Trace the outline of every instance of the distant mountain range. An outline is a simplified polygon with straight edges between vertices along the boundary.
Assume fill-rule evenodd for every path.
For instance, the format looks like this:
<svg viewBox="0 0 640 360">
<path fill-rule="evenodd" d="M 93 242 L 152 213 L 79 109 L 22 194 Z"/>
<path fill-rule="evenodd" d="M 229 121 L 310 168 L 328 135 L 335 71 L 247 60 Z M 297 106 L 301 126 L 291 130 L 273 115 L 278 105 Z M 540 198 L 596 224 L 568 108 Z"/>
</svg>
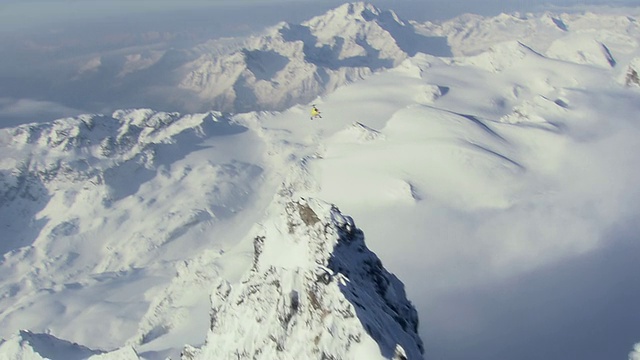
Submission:
<svg viewBox="0 0 640 360">
<path fill-rule="evenodd" d="M 478 54 L 501 42 L 518 41 L 547 56 L 571 62 L 625 68 L 633 60 L 625 56 L 628 46 L 634 46 L 637 24 L 633 18 L 621 15 L 571 14 L 504 14 L 488 19 L 480 16 L 466 15 L 440 23 L 418 23 L 399 18 L 393 11 L 380 9 L 365 3 L 346 4 L 299 24 L 281 23 L 249 38 L 215 39 L 188 49 L 170 49 L 124 50 L 77 60 L 76 72 L 71 81 L 53 84 L 51 98 L 71 107 L 107 108 L 148 107 L 163 110 L 186 112 L 220 111 L 241 112 L 264 110 L 283 110 L 293 105 L 311 102 L 345 84 L 359 80 L 381 70 L 392 68 L 418 52 L 443 57 Z M 591 24 L 596 18 L 601 27 L 596 31 Z"/>
<path fill-rule="evenodd" d="M 187 51 L 152 52 L 129 54 L 113 58 L 94 57 L 82 66 L 76 78 L 77 83 L 94 83 L 99 80 L 105 82 L 112 91 L 141 89 L 146 96 L 161 98 L 178 108 L 199 111 L 214 110 L 240 112 L 256 110 L 282 110 L 296 104 L 305 103 L 326 94 L 347 83 L 360 79 L 382 69 L 392 68 L 408 57 L 420 52 L 446 56 L 450 54 L 444 38 L 417 34 L 412 24 L 402 20 L 391 10 L 383 11 L 366 3 L 351 3 L 342 6 L 300 24 L 282 23 L 266 30 L 261 34 L 243 40 L 213 42 L 201 45 Z M 168 88 L 177 88 L 177 96 L 170 96 L 175 91 Z M 163 91 L 169 92 L 165 98 Z M 158 94 L 152 94 L 155 88 Z"/>
</svg>

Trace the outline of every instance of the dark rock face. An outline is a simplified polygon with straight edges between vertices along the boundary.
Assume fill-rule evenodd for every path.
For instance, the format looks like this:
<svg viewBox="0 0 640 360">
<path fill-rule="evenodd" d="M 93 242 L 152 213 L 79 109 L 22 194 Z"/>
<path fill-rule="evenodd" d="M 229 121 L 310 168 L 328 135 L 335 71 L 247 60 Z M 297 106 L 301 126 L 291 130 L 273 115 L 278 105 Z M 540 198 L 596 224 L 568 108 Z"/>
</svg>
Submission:
<svg viewBox="0 0 640 360">
<path fill-rule="evenodd" d="M 640 86 L 640 78 L 637 71 L 633 68 L 629 67 L 625 80 L 625 82 L 626 86 L 630 87 L 631 86 Z"/>
</svg>

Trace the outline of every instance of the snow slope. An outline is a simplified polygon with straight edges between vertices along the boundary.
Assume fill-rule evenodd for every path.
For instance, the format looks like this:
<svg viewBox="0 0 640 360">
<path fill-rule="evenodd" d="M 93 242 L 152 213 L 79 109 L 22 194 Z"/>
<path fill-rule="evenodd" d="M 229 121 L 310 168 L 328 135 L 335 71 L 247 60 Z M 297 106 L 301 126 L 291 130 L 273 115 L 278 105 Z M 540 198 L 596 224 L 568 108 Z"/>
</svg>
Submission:
<svg viewBox="0 0 640 360">
<path fill-rule="evenodd" d="M 67 329 L 56 334 L 93 346 L 97 340 L 103 346 L 111 347 L 120 344 L 137 330 L 137 318 L 145 314 L 154 287 L 172 278 L 175 272 L 174 264 L 206 251 L 214 258 L 229 244 L 234 244 L 234 226 L 249 226 L 253 221 L 250 216 L 235 220 L 234 214 L 253 205 L 261 197 L 254 192 L 265 183 L 262 168 L 256 164 L 260 146 L 246 149 L 237 148 L 236 139 L 252 135 L 219 114 L 181 115 L 154 112 L 150 110 L 117 111 L 111 116 L 84 116 L 42 124 L 27 125 L 4 131 L 2 135 L 3 160 L 1 177 L 3 242 L 2 283 L 3 332 L 13 328 Z M 68 326 L 67 316 L 80 322 L 95 323 L 106 315 L 114 316 L 113 322 L 92 332 L 82 327 Z M 113 334 L 99 337 L 95 334 Z M 213 268 L 208 275 L 216 274 Z"/>
<path fill-rule="evenodd" d="M 217 112 L 188 115 L 141 109 L 117 111 L 109 116 L 89 115 L 0 130 L 0 180 L 1 272 L 0 279 L 0 336 L 8 340 L 0 345 L 2 355 L 20 357 L 17 344 L 31 343 L 20 328 L 81 344 L 96 353 L 115 349 L 147 359 L 177 358 L 186 343 L 205 352 L 216 339 L 209 335 L 210 296 L 223 279 L 232 285 L 255 280 L 266 273 L 252 274 L 254 223 L 271 224 L 264 229 L 285 234 L 267 261 L 293 282 L 296 267 L 308 269 L 309 246 L 297 245 L 277 223 L 284 208 L 276 206 L 283 181 L 295 196 L 326 201 L 352 215 L 366 235 L 367 245 L 406 286 L 407 298 L 414 304 L 424 325 L 419 330 L 429 359 L 429 336 L 461 334 L 473 339 L 490 332 L 480 313 L 456 308 L 455 294 L 466 289 L 486 286 L 602 251 L 633 236 L 640 205 L 638 154 L 640 91 L 623 80 L 629 68 L 637 68 L 638 43 L 610 40 L 638 36 L 634 17 L 540 14 L 478 18 L 468 24 L 470 38 L 481 35 L 487 46 L 465 54 L 458 51 L 466 45 L 446 23 L 432 35 L 447 36 L 458 57 L 439 57 L 419 52 L 405 55 L 394 67 L 314 99 L 324 118 L 310 122 L 307 106 L 293 106 L 281 112 L 253 112 L 231 116 Z M 540 32 L 545 47 L 533 41 L 500 37 L 520 22 Z M 322 18 L 352 16 L 347 5 Z M 324 35 L 322 23 L 313 23 L 316 38 Z M 248 289 L 240 284 L 230 295 L 240 297 Z M 332 214 L 328 205 L 318 205 L 317 214 Z M 233 308 L 232 303 L 214 302 L 215 309 Z M 327 289 L 339 296 L 337 282 Z M 615 63 L 611 63 L 600 44 L 604 44 Z M 575 40 L 571 47 L 550 47 Z M 579 59 L 571 55 L 580 52 L 591 55 Z M 357 56 L 356 47 L 342 57 Z M 574 324 L 567 336 L 581 331 Z M 50 340 L 67 347 L 65 340 Z M 476 358 L 492 358 L 479 352 Z"/>
</svg>

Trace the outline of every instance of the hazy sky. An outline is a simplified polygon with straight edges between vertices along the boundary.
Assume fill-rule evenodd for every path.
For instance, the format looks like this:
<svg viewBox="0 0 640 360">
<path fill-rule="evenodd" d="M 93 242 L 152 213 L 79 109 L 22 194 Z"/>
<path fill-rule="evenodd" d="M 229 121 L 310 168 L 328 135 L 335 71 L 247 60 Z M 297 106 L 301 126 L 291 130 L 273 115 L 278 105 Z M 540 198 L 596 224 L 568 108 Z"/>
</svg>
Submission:
<svg viewBox="0 0 640 360">
<path fill-rule="evenodd" d="M 118 0 L 0 0 L 0 30 L 4 31 L 33 29 L 54 24 L 92 20 L 103 21 L 108 18 L 110 22 L 126 18 L 130 21 L 139 21 L 153 23 L 154 19 L 144 19 L 153 15 L 158 26 L 162 23 L 167 26 L 172 26 L 170 19 L 160 15 L 172 15 L 181 21 L 181 15 L 187 13 L 198 18 L 208 16 L 217 21 L 222 20 L 226 23 L 236 22 L 241 24 L 259 28 L 265 24 L 270 24 L 280 20 L 297 21 L 316 15 L 346 1 L 326 0 L 236 0 L 232 1 L 214 0 L 207 1 L 201 0 L 132 0 L 128 1 Z M 406 18 L 419 21 L 437 19 L 446 19 L 465 12 L 469 12 L 490 15 L 506 11 L 533 10 L 556 5 L 566 6 L 592 4 L 608 5 L 613 4 L 638 4 L 637 0 L 472 0 L 370 0 L 375 5 L 393 9 Z M 231 16 L 216 16 L 226 12 Z"/>
</svg>

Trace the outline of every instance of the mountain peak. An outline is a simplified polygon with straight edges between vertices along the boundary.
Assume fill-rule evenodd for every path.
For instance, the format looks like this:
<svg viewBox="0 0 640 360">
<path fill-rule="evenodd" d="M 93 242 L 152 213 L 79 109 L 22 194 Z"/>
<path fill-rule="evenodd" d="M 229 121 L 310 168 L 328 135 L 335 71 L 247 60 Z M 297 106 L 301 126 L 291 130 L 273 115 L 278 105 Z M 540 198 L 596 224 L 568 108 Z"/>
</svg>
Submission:
<svg viewBox="0 0 640 360">
<path fill-rule="evenodd" d="M 199 349 L 187 347 L 183 353 L 183 360 L 241 357 L 259 359 L 290 358 L 299 359 L 341 359 L 356 358 L 379 359 L 421 359 L 423 351 L 422 341 L 417 334 L 418 319 L 416 310 L 406 297 L 403 285 L 395 276 L 386 271 L 378 257 L 366 247 L 363 232 L 356 227 L 352 218 L 343 214 L 333 205 L 312 199 L 283 200 L 275 203 L 268 219 L 259 226 L 254 238 L 254 264 L 239 284 L 232 286 L 225 282 L 219 282 L 212 295 L 211 328 L 204 346 Z"/>
<path fill-rule="evenodd" d="M 365 24 L 371 22 L 390 24 L 395 23 L 400 26 L 404 26 L 407 24 L 400 19 L 394 11 L 390 10 L 382 10 L 369 3 L 363 2 L 353 2 L 344 4 L 310 20 L 306 23 L 313 27 L 317 27 L 322 24 L 347 23 L 352 23 L 358 25 Z"/>
<path fill-rule="evenodd" d="M 334 10 L 336 14 L 341 14 L 345 16 L 351 16 L 362 17 L 368 20 L 376 16 L 380 15 L 381 11 L 376 7 L 370 3 L 362 2 L 345 3 Z"/>
<path fill-rule="evenodd" d="M 377 71 L 395 67 L 407 58 L 420 52 L 438 56 L 451 56 L 450 51 L 444 38 L 427 37 L 418 33 L 412 24 L 403 21 L 391 10 L 382 11 L 374 6 L 363 2 L 355 2 L 340 6 L 300 24 L 282 23 L 270 29 L 262 35 L 251 38 L 236 52 L 222 56 L 204 55 L 182 67 L 183 76 L 179 88 L 196 93 L 202 99 L 210 99 L 219 110 L 238 112 L 251 111 L 257 109 L 280 110 L 296 104 L 306 103 L 347 83 L 364 78 Z"/>
</svg>

